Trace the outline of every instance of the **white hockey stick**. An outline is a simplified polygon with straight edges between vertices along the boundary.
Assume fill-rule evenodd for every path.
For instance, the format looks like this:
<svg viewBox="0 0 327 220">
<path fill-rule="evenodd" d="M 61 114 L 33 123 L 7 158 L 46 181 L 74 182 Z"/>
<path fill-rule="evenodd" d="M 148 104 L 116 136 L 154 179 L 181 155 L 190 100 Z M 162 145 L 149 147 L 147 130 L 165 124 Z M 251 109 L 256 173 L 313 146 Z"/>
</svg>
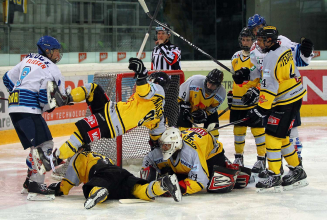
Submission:
<svg viewBox="0 0 327 220">
<path fill-rule="evenodd" d="M 151 202 L 153 201 L 149 201 L 140 199 L 121 199 L 118 201 L 122 204 L 131 204 L 142 203 L 146 203 Z"/>
<path fill-rule="evenodd" d="M 159 0 L 153 17 L 152 16 L 151 20 L 147 33 L 146 33 L 143 41 L 140 48 L 138 53 L 137 57 L 139 60 L 141 56 L 143 51 L 151 30 L 153 22 L 156 17 L 158 12 L 161 5 L 162 0 Z M 143 9 L 147 11 L 148 14 L 149 12 L 149 11 L 144 1 L 145 0 L 138 0 L 141 5 Z"/>
<path fill-rule="evenodd" d="M 145 0 L 139 0 L 140 3 L 144 11 L 148 16 L 148 17 L 152 19 L 158 24 L 166 28 L 167 29 L 176 36 L 178 37 L 200 52 L 208 57 L 213 61 L 226 70 L 232 74 L 233 74 L 229 68 L 207 53 L 205 52 L 201 49 L 196 46 L 189 41 L 185 39 L 185 38 L 181 36 L 177 33 L 175 32 L 164 24 L 155 19 L 155 17 L 150 14 L 148 9 L 144 1 Z"/>
</svg>

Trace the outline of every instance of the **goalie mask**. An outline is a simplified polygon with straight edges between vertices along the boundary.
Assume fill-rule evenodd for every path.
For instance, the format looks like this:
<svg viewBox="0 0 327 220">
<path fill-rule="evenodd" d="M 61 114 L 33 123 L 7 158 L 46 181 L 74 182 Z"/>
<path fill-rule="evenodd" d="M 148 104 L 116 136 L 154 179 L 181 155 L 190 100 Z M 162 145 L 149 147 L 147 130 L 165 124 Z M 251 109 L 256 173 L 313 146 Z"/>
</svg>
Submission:
<svg viewBox="0 0 327 220">
<path fill-rule="evenodd" d="M 57 39 L 53 37 L 49 36 L 44 36 L 40 38 L 37 43 L 38 51 L 39 54 L 47 57 L 54 63 L 58 63 L 61 59 L 63 55 L 62 52 L 61 46 Z M 54 57 L 54 50 L 57 50 L 55 49 L 59 50 L 59 55 L 58 57 Z"/>
<path fill-rule="evenodd" d="M 181 132 L 180 130 L 174 127 L 169 127 L 162 135 L 159 139 L 159 143 L 161 151 L 162 151 L 163 157 L 164 160 L 168 160 L 176 151 L 181 149 L 183 145 L 182 141 Z"/>
<path fill-rule="evenodd" d="M 239 35 L 238 40 L 239 44 L 241 49 L 245 51 L 250 51 L 250 49 L 255 39 L 255 37 L 252 32 L 249 28 L 245 27 L 246 28 L 243 28 Z"/>
<path fill-rule="evenodd" d="M 213 69 L 206 77 L 205 81 L 204 82 L 205 93 L 209 95 L 216 92 L 219 88 L 223 80 L 223 72 L 217 69 Z"/>
<path fill-rule="evenodd" d="M 161 72 L 154 72 L 148 77 L 148 81 L 155 83 L 157 83 L 164 88 L 164 90 L 168 89 L 169 87 L 170 82 L 170 78 L 167 73 Z"/>
</svg>

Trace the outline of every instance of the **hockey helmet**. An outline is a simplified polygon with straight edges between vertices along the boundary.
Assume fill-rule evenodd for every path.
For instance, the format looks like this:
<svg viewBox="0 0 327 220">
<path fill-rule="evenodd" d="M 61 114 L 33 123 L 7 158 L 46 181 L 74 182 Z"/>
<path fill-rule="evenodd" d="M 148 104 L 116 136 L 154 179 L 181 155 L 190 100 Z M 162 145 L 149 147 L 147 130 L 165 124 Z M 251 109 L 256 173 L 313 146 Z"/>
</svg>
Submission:
<svg viewBox="0 0 327 220">
<path fill-rule="evenodd" d="M 148 77 L 148 81 L 155 83 L 157 83 L 165 89 L 168 89 L 169 88 L 170 80 L 170 76 L 164 72 L 154 72 Z"/>
<path fill-rule="evenodd" d="M 158 34 L 158 31 L 163 31 L 168 35 L 170 35 L 171 34 L 169 29 L 165 28 L 167 27 L 170 28 L 170 25 L 163 23 L 166 27 L 160 25 L 156 27 L 156 34 Z"/>
<path fill-rule="evenodd" d="M 183 144 L 181 135 L 181 131 L 177 128 L 173 127 L 168 127 L 166 130 L 159 139 L 159 143 L 161 151 L 162 151 L 163 157 L 164 160 L 168 160 L 176 151 L 182 149 Z"/>
<path fill-rule="evenodd" d="M 58 59 L 51 59 L 52 62 L 57 63 L 59 62 L 62 57 L 62 55 L 61 46 L 59 42 L 56 38 L 49 36 L 44 36 L 40 38 L 37 43 L 38 51 L 38 53 L 44 56 L 47 56 L 47 54 L 53 54 L 53 50 L 56 49 L 58 49 L 60 53 L 60 58 Z"/>
<path fill-rule="evenodd" d="M 240 33 L 238 39 L 239 44 L 241 49 L 245 51 L 249 51 L 251 46 L 250 47 L 248 46 L 243 46 L 242 41 L 242 37 L 250 37 L 252 41 L 252 43 L 254 42 L 255 38 L 255 37 L 250 29 L 246 27 L 244 27 Z"/>
<path fill-rule="evenodd" d="M 255 15 L 249 18 L 248 21 L 248 28 L 251 29 L 255 28 L 256 26 L 261 25 L 265 26 L 266 24 L 265 18 L 259 15 L 260 14 L 255 14 Z"/>
<path fill-rule="evenodd" d="M 221 84 L 223 80 L 223 72 L 217 69 L 213 69 L 213 70 L 209 72 L 209 73 L 206 77 L 206 78 L 204 82 L 205 93 L 210 95 L 211 94 L 217 91 Z M 207 82 L 211 82 L 209 83 L 216 85 L 216 87 L 215 89 L 211 89 L 207 87 Z"/>
</svg>

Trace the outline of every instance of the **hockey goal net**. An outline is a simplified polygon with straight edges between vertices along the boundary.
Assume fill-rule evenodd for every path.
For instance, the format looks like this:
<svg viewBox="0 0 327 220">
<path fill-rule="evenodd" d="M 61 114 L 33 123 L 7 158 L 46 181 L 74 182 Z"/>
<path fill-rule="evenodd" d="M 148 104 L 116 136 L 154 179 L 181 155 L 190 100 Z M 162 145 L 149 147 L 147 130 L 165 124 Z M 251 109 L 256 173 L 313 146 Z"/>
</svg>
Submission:
<svg viewBox="0 0 327 220">
<path fill-rule="evenodd" d="M 116 138 L 112 139 L 103 138 L 95 142 L 91 143 L 91 150 L 106 156 L 114 161 L 118 166 L 122 166 L 123 162 L 127 164 L 132 161 L 139 160 L 145 156 L 150 151 L 149 138 L 149 129 L 143 126 L 137 127 L 129 131 L 125 134 Z M 127 101 L 130 96 L 135 92 L 135 85 L 136 79 L 134 79 L 134 72 L 124 72 L 126 73 L 117 72 L 115 73 L 95 73 L 93 82 L 100 85 L 104 89 L 111 101 Z M 169 86 L 165 91 L 165 98 L 164 115 L 168 122 L 167 126 L 176 126 L 178 117 L 179 107 L 177 100 L 179 91 L 180 84 L 184 82 L 185 79 L 183 71 L 179 70 L 172 70 L 168 71 L 162 71 L 171 76 L 171 81 Z M 68 161 L 55 171 L 53 177 L 60 180 L 65 174 L 65 170 L 68 165 Z M 86 117 L 90 115 L 89 109 L 86 114 Z M 155 71 L 149 71 L 149 75 Z"/>
</svg>

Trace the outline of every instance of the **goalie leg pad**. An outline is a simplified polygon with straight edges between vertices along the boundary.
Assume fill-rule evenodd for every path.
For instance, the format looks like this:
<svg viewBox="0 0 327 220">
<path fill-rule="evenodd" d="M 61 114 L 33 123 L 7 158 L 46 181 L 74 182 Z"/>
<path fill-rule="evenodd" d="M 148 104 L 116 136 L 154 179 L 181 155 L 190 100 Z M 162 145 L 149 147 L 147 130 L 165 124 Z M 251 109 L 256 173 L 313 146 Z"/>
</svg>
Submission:
<svg viewBox="0 0 327 220">
<path fill-rule="evenodd" d="M 213 168 L 213 172 L 211 176 L 211 179 L 207 188 L 208 193 L 224 193 L 232 191 L 234 187 L 239 171 L 234 169 L 227 169 L 229 168 L 214 165 Z"/>
<path fill-rule="evenodd" d="M 251 175 L 251 169 L 241 166 L 240 167 L 240 172 L 238 176 L 237 177 L 236 182 L 234 188 L 239 189 L 244 188 L 248 185 Z"/>
</svg>

